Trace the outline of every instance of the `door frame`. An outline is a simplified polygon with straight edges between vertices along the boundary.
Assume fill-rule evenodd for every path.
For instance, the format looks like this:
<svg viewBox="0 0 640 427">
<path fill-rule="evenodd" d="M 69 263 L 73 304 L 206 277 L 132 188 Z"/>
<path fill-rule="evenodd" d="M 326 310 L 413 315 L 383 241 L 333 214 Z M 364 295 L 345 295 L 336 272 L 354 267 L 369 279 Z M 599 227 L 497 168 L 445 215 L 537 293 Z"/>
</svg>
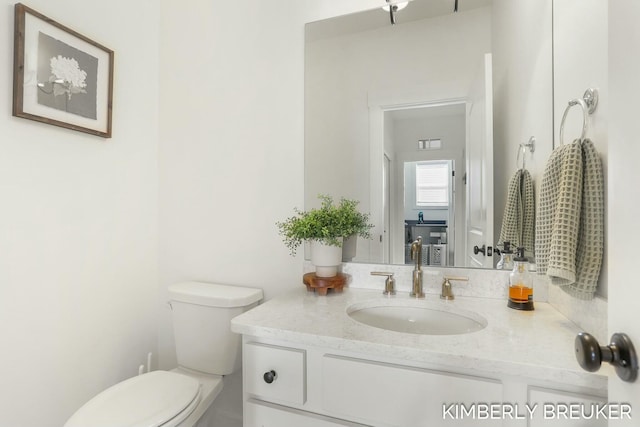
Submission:
<svg viewBox="0 0 640 427">
<path fill-rule="evenodd" d="M 382 95 L 369 95 L 369 110 L 370 168 L 370 218 L 373 225 L 372 234 L 373 239 L 370 248 L 370 262 L 381 262 L 384 257 L 384 245 L 390 245 L 390 263 L 404 263 L 404 251 L 401 255 L 397 249 L 398 245 L 397 236 L 403 236 L 403 226 L 404 220 L 391 213 L 390 228 L 386 234 L 384 228 L 385 223 L 383 201 L 383 172 L 385 151 L 384 146 L 384 114 L 390 111 L 407 109 L 439 107 L 463 104 L 467 104 L 468 100 L 464 96 L 440 99 L 433 99 L 422 91 L 416 89 L 416 92 L 403 95 L 386 96 Z M 395 206 L 402 201 L 395 190 L 390 200 L 391 206 Z M 394 189 L 398 185 L 396 179 L 398 173 L 391 174 L 390 188 Z M 390 156 L 393 161 L 396 156 Z"/>
</svg>

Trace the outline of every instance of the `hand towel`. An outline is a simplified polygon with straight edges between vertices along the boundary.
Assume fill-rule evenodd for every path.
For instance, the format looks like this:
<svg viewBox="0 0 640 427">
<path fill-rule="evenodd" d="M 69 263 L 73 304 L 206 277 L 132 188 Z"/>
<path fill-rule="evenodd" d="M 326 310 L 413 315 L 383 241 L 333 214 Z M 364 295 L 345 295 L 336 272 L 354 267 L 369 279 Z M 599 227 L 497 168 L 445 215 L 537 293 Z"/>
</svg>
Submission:
<svg viewBox="0 0 640 427">
<path fill-rule="evenodd" d="M 500 244 L 509 241 L 513 247 L 524 247 L 526 256 L 531 256 L 534 252 L 535 207 L 533 181 L 528 170 L 524 169 L 519 169 L 510 180 L 508 187 L 507 200 L 505 206 L 501 231 L 499 241 Z"/>
<path fill-rule="evenodd" d="M 601 161 L 591 140 L 576 140 L 553 151 L 546 166 L 540 190 L 540 201 L 536 226 L 536 260 L 538 272 L 550 277 L 552 283 L 559 286 L 566 292 L 580 299 L 592 299 L 595 293 L 602 262 L 604 243 L 604 181 Z"/>
</svg>

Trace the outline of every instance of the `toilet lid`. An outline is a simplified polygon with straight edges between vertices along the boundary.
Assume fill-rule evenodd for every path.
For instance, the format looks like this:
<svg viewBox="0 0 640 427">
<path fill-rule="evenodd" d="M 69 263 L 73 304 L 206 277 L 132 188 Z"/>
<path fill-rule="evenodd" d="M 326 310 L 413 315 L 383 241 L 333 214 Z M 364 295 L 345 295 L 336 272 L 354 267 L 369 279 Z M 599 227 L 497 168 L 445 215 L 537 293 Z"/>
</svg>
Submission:
<svg viewBox="0 0 640 427">
<path fill-rule="evenodd" d="M 177 373 L 164 371 L 153 371 L 121 382 L 100 393 L 77 411 L 66 423 L 64 427 L 158 427 L 177 417 L 184 420 L 195 407 L 200 399 L 200 385 L 197 380 Z"/>
</svg>

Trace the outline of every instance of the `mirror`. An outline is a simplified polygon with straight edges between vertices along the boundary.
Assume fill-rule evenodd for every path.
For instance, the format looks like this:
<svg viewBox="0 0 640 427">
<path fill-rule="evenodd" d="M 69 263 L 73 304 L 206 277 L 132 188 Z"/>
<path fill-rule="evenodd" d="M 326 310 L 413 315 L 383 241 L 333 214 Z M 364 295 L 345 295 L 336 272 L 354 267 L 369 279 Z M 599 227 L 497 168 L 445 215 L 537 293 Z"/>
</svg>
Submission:
<svg viewBox="0 0 640 427">
<path fill-rule="evenodd" d="M 407 244 L 420 234 L 427 248 L 423 252 L 424 264 L 467 267 L 493 267 L 494 259 L 486 257 L 475 263 L 470 247 L 496 244 L 502 208 L 493 209 L 492 80 L 483 73 L 491 72 L 492 40 L 510 36 L 496 33 L 492 27 L 493 9 L 490 0 L 463 3 L 455 15 L 449 2 L 412 0 L 406 8 L 396 13 L 396 25 L 390 25 L 388 12 L 378 9 L 307 24 L 305 50 L 305 208 L 317 207 L 319 193 L 359 200 L 361 210 L 370 213 L 374 227 L 371 241 L 359 239 L 355 262 L 408 264 Z"/>
</svg>

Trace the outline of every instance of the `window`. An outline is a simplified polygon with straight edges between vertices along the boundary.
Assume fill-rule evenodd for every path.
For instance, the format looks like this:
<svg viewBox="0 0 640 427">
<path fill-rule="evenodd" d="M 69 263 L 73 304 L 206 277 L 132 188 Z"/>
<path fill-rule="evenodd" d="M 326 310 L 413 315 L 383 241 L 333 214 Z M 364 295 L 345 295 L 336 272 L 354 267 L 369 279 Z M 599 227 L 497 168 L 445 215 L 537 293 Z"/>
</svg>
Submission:
<svg viewBox="0 0 640 427">
<path fill-rule="evenodd" d="M 428 162 L 420 162 L 416 163 L 416 205 L 420 207 L 445 207 L 449 205 L 449 184 L 450 180 L 449 178 L 451 174 L 448 161 L 432 161 Z"/>
<path fill-rule="evenodd" d="M 433 139 L 422 139 L 418 140 L 418 149 L 421 150 L 438 150 L 442 148 L 442 140 L 439 138 L 435 138 Z"/>
</svg>

